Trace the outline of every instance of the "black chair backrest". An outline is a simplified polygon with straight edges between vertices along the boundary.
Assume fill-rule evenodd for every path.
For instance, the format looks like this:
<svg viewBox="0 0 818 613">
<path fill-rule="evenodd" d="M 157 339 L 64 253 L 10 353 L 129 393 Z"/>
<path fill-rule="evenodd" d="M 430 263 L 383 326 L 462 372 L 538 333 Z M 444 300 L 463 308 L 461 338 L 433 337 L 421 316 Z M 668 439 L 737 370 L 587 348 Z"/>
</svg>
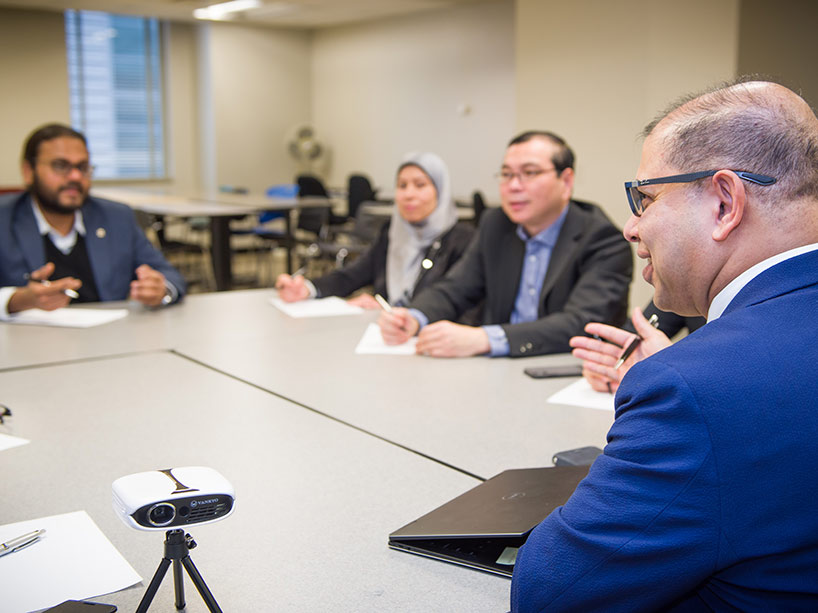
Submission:
<svg viewBox="0 0 818 613">
<path fill-rule="evenodd" d="M 317 177 L 304 174 L 306 175 L 298 175 L 296 179 L 298 187 L 298 196 L 303 197 L 307 196 L 314 197 L 324 197 L 328 198 L 329 194 L 321 180 Z"/>
<path fill-rule="evenodd" d="M 479 191 L 475 191 L 472 196 L 473 203 L 474 215 L 473 222 L 475 226 L 479 225 L 480 220 L 486 208 L 486 205 L 482 193 Z"/>
<path fill-rule="evenodd" d="M 331 207 L 305 207 L 299 209 L 298 216 L 297 228 L 321 236 L 325 227 L 328 223 Z M 311 175 L 299 175 L 296 179 L 299 197 L 318 197 L 329 198 L 329 194 L 320 179 Z"/>
<path fill-rule="evenodd" d="M 352 218 L 356 218 L 359 206 L 364 202 L 374 200 L 375 198 L 375 193 L 369 180 L 366 176 L 358 174 L 349 175 L 348 184 L 348 217 Z"/>
</svg>

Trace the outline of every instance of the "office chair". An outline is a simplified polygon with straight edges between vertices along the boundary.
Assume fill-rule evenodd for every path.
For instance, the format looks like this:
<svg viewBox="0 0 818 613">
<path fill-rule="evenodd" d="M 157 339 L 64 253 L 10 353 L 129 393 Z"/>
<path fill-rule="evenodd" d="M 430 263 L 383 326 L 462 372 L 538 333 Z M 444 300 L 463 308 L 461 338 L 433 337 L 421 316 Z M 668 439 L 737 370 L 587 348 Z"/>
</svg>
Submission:
<svg viewBox="0 0 818 613">
<path fill-rule="evenodd" d="M 155 245 L 165 257 L 182 275 L 191 290 L 196 286 L 200 287 L 199 291 L 208 292 L 215 288 L 215 277 L 213 272 L 210 251 L 206 237 L 191 226 L 188 220 L 153 214 L 138 210 L 133 211 L 138 224 L 150 239 L 152 233 Z"/>
<path fill-rule="evenodd" d="M 348 192 L 347 199 L 348 207 L 347 214 L 349 219 L 355 220 L 360 205 L 364 202 L 376 200 L 376 192 L 373 188 L 369 179 L 365 176 L 361 174 L 351 174 L 348 179 Z"/>
<path fill-rule="evenodd" d="M 472 195 L 472 201 L 474 213 L 473 224 L 477 227 L 484 212 L 486 208 L 486 205 L 482 193 L 479 191 L 474 191 Z"/>
</svg>

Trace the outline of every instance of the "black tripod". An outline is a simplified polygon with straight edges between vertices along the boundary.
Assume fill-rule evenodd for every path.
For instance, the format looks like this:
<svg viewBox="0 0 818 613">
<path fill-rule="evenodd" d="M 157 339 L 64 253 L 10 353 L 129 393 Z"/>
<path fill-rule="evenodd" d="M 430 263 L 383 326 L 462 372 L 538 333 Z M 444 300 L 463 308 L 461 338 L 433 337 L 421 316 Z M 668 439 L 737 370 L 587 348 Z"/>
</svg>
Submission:
<svg viewBox="0 0 818 613">
<path fill-rule="evenodd" d="M 169 567 L 173 562 L 173 569 L 175 592 L 175 603 L 177 609 L 182 609 L 186 606 L 184 594 L 184 578 L 182 574 L 182 565 L 187 572 L 211 613 L 222 613 L 222 611 L 208 588 L 189 555 L 188 551 L 196 547 L 196 544 L 192 537 L 181 529 L 174 529 L 166 532 L 166 538 L 164 542 L 164 555 L 140 603 L 136 609 L 136 613 L 146 613 Z"/>
</svg>

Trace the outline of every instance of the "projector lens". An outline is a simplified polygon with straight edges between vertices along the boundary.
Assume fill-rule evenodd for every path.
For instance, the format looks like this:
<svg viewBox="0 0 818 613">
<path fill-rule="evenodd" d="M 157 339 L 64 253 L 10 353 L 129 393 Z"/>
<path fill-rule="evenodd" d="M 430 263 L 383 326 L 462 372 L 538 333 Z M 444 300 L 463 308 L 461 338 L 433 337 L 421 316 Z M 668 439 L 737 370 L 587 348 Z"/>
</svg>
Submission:
<svg viewBox="0 0 818 613">
<path fill-rule="evenodd" d="M 148 511 L 147 516 L 151 525 L 159 527 L 167 525 L 173 521 L 176 515 L 176 509 L 172 504 L 165 502 L 154 504 Z"/>
</svg>

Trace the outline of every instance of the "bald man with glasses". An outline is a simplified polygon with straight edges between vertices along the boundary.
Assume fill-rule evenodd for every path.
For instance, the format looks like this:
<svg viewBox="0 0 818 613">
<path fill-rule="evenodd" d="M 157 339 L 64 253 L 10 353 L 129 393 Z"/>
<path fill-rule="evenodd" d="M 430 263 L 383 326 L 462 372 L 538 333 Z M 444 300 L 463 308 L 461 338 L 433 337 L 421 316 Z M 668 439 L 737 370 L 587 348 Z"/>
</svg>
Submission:
<svg viewBox="0 0 818 613">
<path fill-rule="evenodd" d="M 818 514 L 816 510 L 818 447 L 818 325 L 818 119 L 804 98 L 776 83 L 742 80 L 675 103 L 647 126 L 637 178 L 624 185 L 632 213 L 623 233 L 646 263 L 642 275 L 654 288 L 655 307 L 685 316 L 707 317 L 707 323 L 693 334 L 634 363 L 622 379 L 615 398 L 616 412 L 605 449 L 568 501 L 534 528 L 517 554 L 511 591 L 514 613 L 574 611 L 818 611 Z"/>
<path fill-rule="evenodd" d="M 574 154 L 562 138 L 550 132 L 530 131 L 516 136 L 508 145 L 498 177 L 502 207 L 485 212 L 477 236 L 459 262 L 443 280 L 419 293 L 406 310 L 398 308 L 382 313 L 379 322 L 385 343 L 398 345 L 418 333 L 417 353 L 438 357 L 461 357 L 480 355 L 520 357 L 570 351 L 568 341 L 593 320 L 621 326 L 625 319 L 633 264 L 631 251 L 623 236 L 596 205 L 571 199 L 574 182 Z M 483 302 L 482 326 L 468 326 L 454 323 L 461 314 Z"/>
<path fill-rule="evenodd" d="M 65 306 L 70 302 L 92 302 L 131 299 L 150 307 L 159 307 L 178 301 L 184 294 L 186 286 L 181 276 L 148 241 L 130 209 L 125 205 L 89 196 L 92 171 L 85 136 L 69 127 L 59 124 L 49 124 L 34 131 L 27 140 L 23 150 L 22 173 L 27 191 L 0 198 L 0 319 L 5 319 L 17 312 L 33 308 L 52 310 Z"/>
</svg>

